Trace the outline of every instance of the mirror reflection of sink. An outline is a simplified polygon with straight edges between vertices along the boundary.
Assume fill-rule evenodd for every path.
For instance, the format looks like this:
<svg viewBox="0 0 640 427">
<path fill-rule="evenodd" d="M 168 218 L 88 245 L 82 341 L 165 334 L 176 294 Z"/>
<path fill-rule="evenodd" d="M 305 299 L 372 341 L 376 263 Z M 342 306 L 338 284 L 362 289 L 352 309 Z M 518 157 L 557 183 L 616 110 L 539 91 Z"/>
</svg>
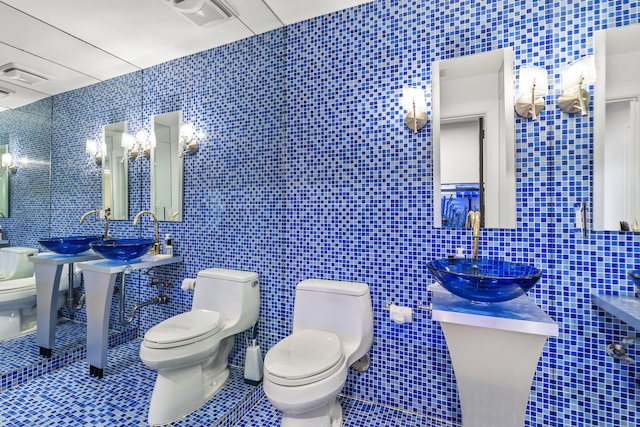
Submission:
<svg viewBox="0 0 640 427">
<path fill-rule="evenodd" d="M 48 250 L 63 255 L 77 255 L 90 249 L 90 243 L 99 240 L 99 236 L 91 235 L 93 236 L 76 236 L 58 237 L 42 238 L 38 240 L 39 244 Z"/>
<path fill-rule="evenodd" d="M 90 246 L 95 252 L 104 258 L 111 260 L 124 261 L 130 261 L 141 257 L 146 254 L 155 243 L 155 239 L 149 238 L 151 239 L 117 239 L 101 240 L 92 242 Z"/>
<path fill-rule="evenodd" d="M 532 266 L 493 259 L 447 258 L 428 262 L 427 266 L 430 272 L 445 289 L 457 296 L 476 302 L 499 302 L 511 300 L 525 294 L 529 290 L 538 282 L 542 274 L 540 270 Z"/>
</svg>

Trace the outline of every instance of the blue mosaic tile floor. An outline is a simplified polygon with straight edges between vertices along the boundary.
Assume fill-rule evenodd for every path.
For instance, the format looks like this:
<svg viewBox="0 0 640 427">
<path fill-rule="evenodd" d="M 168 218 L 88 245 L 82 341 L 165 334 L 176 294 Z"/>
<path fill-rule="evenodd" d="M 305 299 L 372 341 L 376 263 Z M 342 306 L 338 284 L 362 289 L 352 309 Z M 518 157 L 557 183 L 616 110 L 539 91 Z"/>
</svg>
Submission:
<svg viewBox="0 0 640 427">
<path fill-rule="evenodd" d="M 0 424 L 4 427 L 31 426 L 147 426 L 146 420 L 148 405 L 155 380 L 156 372 L 146 368 L 139 358 L 140 340 L 135 340 L 116 347 L 110 350 L 104 378 L 100 380 L 89 376 L 89 367 L 85 360 L 79 361 L 0 394 Z M 242 371 L 233 367 L 230 371 L 229 384 L 215 397 L 204 406 L 174 425 L 179 426 L 210 426 L 215 423 L 235 405 L 257 389 L 244 383 Z"/>
<path fill-rule="evenodd" d="M 343 410 L 343 427 L 383 426 L 388 427 L 452 427 L 458 425 L 436 420 L 421 415 L 405 413 L 394 409 L 356 400 L 341 398 L 341 403 Z M 255 406 L 237 423 L 235 427 L 278 427 L 280 423 L 280 413 L 264 398 Z"/>
</svg>

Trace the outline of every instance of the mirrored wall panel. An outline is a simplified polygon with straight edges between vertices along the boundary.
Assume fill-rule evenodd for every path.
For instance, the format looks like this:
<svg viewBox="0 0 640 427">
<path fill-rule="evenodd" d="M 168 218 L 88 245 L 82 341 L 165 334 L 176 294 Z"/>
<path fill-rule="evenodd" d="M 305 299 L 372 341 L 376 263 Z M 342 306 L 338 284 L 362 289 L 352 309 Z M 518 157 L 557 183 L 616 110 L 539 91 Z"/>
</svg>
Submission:
<svg viewBox="0 0 640 427">
<path fill-rule="evenodd" d="M 0 217 L 9 217 L 9 168 L 3 166 L 0 170 Z M 8 141 L 3 141 L 3 138 L 0 138 L 0 158 L 5 154 L 9 153 L 9 146 Z"/>
<path fill-rule="evenodd" d="M 640 231 L 640 72 L 640 25 L 601 30 L 595 34 L 596 80 L 594 91 L 594 184 L 593 229 L 601 230 Z"/>
<path fill-rule="evenodd" d="M 181 123 L 181 111 L 170 112 L 170 113 L 154 115 L 151 119 L 152 133 L 152 146 L 155 145 L 151 152 L 151 168 L 150 173 L 151 183 L 150 187 L 151 197 L 151 209 L 160 221 L 182 221 L 183 215 L 183 160 L 180 149 L 179 140 Z"/>
<path fill-rule="evenodd" d="M 516 228 L 514 120 L 513 115 L 513 51 L 510 48 L 434 62 L 432 69 L 432 99 L 434 179 L 434 222 L 436 227 L 455 228 L 464 227 L 470 212 L 480 212 L 481 227 L 496 228 Z"/>
<path fill-rule="evenodd" d="M 127 121 L 107 125 L 103 127 L 103 144 L 102 177 L 102 209 L 110 209 L 112 220 L 128 220 L 128 159 L 127 152 L 122 143 L 127 134 Z"/>
</svg>

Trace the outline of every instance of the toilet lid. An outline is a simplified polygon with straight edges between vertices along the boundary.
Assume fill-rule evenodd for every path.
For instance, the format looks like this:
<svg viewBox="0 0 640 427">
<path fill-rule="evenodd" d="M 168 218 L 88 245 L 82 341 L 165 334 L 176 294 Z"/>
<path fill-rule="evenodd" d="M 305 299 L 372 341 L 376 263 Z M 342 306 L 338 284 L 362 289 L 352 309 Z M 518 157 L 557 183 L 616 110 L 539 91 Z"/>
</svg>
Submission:
<svg viewBox="0 0 640 427">
<path fill-rule="evenodd" d="M 315 376 L 326 371 L 326 375 L 320 376 L 323 378 L 331 374 L 339 368 L 339 364 L 344 358 L 343 348 L 339 338 L 334 334 L 318 330 L 303 330 L 287 337 L 278 343 L 268 351 L 264 361 L 265 369 L 273 376 L 288 381 L 293 381 Z M 322 378 L 315 378 L 316 381 Z"/>
<path fill-rule="evenodd" d="M 26 278 L 17 279 L 2 281 L 0 281 L 0 293 L 7 293 L 25 290 L 33 288 L 35 290 L 36 286 L 34 277 L 28 277 Z"/>
<path fill-rule="evenodd" d="M 152 348 L 161 348 L 172 347 L 198 341 L 207 337 L 215 334 L 221 330 L 224 324 L 219 313 L 214 311 L 200 309 L 196 309 L 175 316 L 165 320 L 150 329 L 144 336 L 145 345 Z"/>
</svg>

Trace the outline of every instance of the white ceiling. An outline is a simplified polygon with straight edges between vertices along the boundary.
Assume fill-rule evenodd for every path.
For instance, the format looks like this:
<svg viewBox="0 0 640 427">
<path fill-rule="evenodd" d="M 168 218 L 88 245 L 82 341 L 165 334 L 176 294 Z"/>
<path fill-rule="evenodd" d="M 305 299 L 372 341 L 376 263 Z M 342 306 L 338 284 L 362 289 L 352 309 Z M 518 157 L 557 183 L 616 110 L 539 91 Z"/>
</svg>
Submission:
<svg viewBox="0 0 640 427">
<path fill-rule="evenodd" d="M 89 85 L 177 58 L 222 45 L 294 23 L 368 2 L 373 0 L 225 0 L 237 12 L 237 16 L 216 26 L 205 28 L 197 26 L 182 15 L 168 0 L 0 0 L 0 69 L 10 63 L 49 79 L 32 85 L 9 78 L 0 72 L 0 110 L 19 107 L 49 96 Z M 11 95 L 1 97 L 2 89 L 8 89 Z"/>
</svg>

